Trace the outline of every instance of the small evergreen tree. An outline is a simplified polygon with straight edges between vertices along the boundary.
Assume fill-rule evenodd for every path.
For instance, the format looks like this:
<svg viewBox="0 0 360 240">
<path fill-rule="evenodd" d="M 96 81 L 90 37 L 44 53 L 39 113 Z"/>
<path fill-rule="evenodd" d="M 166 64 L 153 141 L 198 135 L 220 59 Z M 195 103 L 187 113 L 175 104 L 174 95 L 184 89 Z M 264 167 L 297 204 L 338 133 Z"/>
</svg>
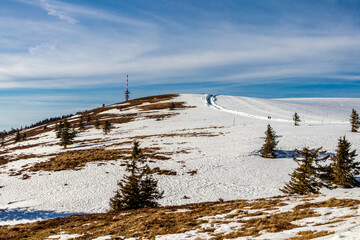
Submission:
<svg viewBox="0 0 360 240">
<path fill-rule="evenodd" d="M 56 138 L 61 138 L 62 129 L 64 128 L 64 124 L 61 120 L 60 123 L 55 125 Z"/>
<path fill-rule="evenodd" d="M 262 148 L 261 151 L 261 156 L 265 158 L 275 158 L 275 148 L 278 143 L 279 142 L 275 140 L 276 134 L 275 132 L 271 127 L 269 123 L 267 126 L 267 129 L 265 133 L 266 135 L 265 143 Z"/>
<path fill-rule="evenodd" d="M 168 109 L 173 110 L 175 109 L 175 105 L 174 102 L 171 102 L 170 104 L 170 108 Z"/>
<path fill-rule="evenodd" d="M 360 163 L 354 161 L 357 155 L 356 150 L 350 151 L 351 144 L 346 140 L 345 136 L 339 138 L 336 153 L 330 159 L 332 163 L 330 164 L 331 172 L 331 183 L 337 186 L 341 187 L 348 188 L 356 186 L 359 186 L 359 182 L 355 179 L 355 175 L 360 174 Z"/>
<path fill-rule="evenodd" d="M 103 131 L 105 135 L 109 133 L 111 130 L 111 125 L 110 121 L 106 120 L 103 125 Z"/>
<path fill-rule="evenodd" d="M 91 121 L 91 117 L 88 113 L 87 115 L 87 122 L 90 122 Z"/>
<path fill-rule="evenodd" d="M 99 129 L 100 124 L 98 119 L 97 118 L 94 124 L 95 128 L 98 129 Z"/>
<path fill-rule="evenodd" d="M 297 126 L 299 126 L 299 122 L 301 122 L 299 115 L 298 115 L 296 111 L 293 116 L 294 125 Z"/>
<path fill-rule="evenodd" d="M 324 161 L 329 157 L 326 155 L 326 151 L 322 151 L 322 148 L 313 149 L 309 149 L 305 147 L 302 151 L 295 149 L 295 156 L 293 159 L 299 166 L 294 171 L 291 175 L 290 173 L 291 178 L 290 182 L 285 184 L 284 188 L 280 189 L 283 193 L 290 194 L 301 194 L 299 195 L 315 194 L 319 193 L 319 189 L 324 185 L 318 175 L 318 168 L 319 162 Z"/>
<path fill-rule="evenodd" d="M 84 128 L 83 116 L 80 116 L 78 127 L 79 127 L 79 130 L 83 130 Z"/>
<path fill-rule="evenodd" d="M 140 150 L 138 142 L 134 141 L 133 150 L 131 160 L 127 165 L 126 170 L 129 174 L 124 176 L 123 180 L 118 182 L 119 190 L 116 191 L 114 196 L 110 200 L 110 206 L 111 210 L 118 210 L 135 209 L 149 207 L 154 207 L 159 206 L 156 200 L 163 198 L 163 192 L 161 192 L 157 189 L 157 185 L 158 181 L 152 178 L 151 170 L 147 164 L 143 167 L 139 167 L 139 164 L 144 164 L 144 160 Z"/>
<path fill-rule="evenodd" d="M 5 144 L 5 133 L 3 133 L 5 132 L 1 133 L 1 146 L 2 148 Z"/>
<path fill-rule="evenodd" d="M 22 138 L 23 140 L 27 138 L 27 137 L 26 133 L 23 133 Z"/>
<path fill-rule="evenodd" d="M 66 128 L 70 128 L 71 126 L 69 122 L 68 122 L 66 118 L 63 123 L 63 126 L 61 127 Z"/>
<path fill-rule="evenodd" d="M 17 129 L 15 138 L 15 142 L 21 141 L 21 136 L 20 131 L 21 130 Z"/>
<path fill-rule="evenodd" d="M 350 117 L 351 131 L 352 132 L 357 132 L 358 127 L 359 129 L 360 119 L 358 113 L 357 114 L 356 110 L 352 109 L 352 112 Z"/>
<path fill-rule="evenodd" d="M 64 122 L 64 126 L 61 131 L 61 137 L 60 142 L 59 144 L 65 148 L 67 148 L 67 146 L 73 144 L 73 138 L 74 138 L 76 134 L 74 130 L 70 130 L 69 128 L 69 124 L 68 124 Z"/>
</svg>

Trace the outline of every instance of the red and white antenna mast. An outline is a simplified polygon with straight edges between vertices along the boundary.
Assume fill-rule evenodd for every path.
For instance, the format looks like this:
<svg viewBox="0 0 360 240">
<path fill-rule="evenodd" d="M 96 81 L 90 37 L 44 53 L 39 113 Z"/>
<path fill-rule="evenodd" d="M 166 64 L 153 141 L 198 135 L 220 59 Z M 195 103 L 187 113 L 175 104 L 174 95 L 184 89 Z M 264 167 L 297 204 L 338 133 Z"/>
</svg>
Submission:
<svg viewBox="0 0 360 240">
<path fill-rule="evenodd" d="M 127 74 L 126 82 L 126 86 L 125 97 L 125 101 L 128 101 L 130 96 L 130 93 L 128 89 L 128 76 Z"/>
</svg>

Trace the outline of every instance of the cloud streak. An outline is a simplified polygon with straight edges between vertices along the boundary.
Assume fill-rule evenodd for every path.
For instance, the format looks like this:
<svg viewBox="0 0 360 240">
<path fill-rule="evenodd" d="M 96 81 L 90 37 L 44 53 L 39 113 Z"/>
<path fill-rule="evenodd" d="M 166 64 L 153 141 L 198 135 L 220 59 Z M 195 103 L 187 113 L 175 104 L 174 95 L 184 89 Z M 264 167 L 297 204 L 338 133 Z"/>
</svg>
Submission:
<svg viewBox="0 0 360 240">
<path fill-rule="evenodd" d="M 76 23 L 77 21 L 62 10 L 61 7 L 50 3 L 46 0 L 42 0 L 40 1 L 42 9 L 46 10 L 49 15 L 57 17 L 62 20 L 64 20 L 68 22 L 69 23 Z"/>
</svg>

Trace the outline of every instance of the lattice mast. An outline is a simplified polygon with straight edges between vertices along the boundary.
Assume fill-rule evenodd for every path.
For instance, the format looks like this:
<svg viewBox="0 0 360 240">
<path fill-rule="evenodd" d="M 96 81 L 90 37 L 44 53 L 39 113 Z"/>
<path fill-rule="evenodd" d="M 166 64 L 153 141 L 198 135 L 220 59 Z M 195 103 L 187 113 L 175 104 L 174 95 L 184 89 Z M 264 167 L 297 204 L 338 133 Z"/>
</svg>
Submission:
<svg viewBox="0 0 360 240">
<path fill-rule="evenodd" d="M 130 97 L 130 93 L 128 89 L 128 76 L 127 74 L 126 84 L 125 99 L 125 101 L 128 101 Z"/>
</svg>

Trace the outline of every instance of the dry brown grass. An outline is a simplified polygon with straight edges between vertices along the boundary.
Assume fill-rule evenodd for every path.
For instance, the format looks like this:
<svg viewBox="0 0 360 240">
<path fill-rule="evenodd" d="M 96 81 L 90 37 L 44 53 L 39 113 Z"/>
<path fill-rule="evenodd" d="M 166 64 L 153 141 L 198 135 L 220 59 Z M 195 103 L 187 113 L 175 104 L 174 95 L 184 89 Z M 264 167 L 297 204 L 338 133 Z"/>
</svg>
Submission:
<svg viewBox="0 0 360 240">
<path fill-rule="evenodd" d="M 331 198 L 326 201 L 320 202 L 311 203 L 307 202 L 303 204 L 296 207 L 296 209 L 316 208 L 324 207 L 328 207 L 332 208 L 337 207 L 359 207 L 360 203 L 360 200 L 352 199 L 341 199 Z"/>
<path fill-rule="evenodd" d="M 142 111 L 159 110 L 165 109 L 169 109 L 173 106 L 175 106 L 175 109 L 180 109 L 189 108 L 193 108 L 185 105 L 185 102 L 164 102 L 162 103 L 153 103 L 148 105 L 140 106 L 139 107 Z"/>
<path fill-rule="evenodd" d="M 1 156 L 0 154 L 0 166 L 5 165 L 11 161 L 11 159 L 7 156 Z"/>
<path fill-rule="evenodd" d="M 321 232 L 315 231 L 301 231 L 296 234 L 298 235 L 289 239 L 292 240 L 305 240 L 312 239 L 320 237 L 329 235 L 334 233 L 335 232 L 323 231 L 319 231 Z"/>
<path fill-rule="evenodd" d="M 277 232 L 300 227 L 294 224 L 293 221 L 320 215 L 314 211 L 315 205 L 309 208 L 306 203 L 292 209 L 292 211 L 277 213 L 268 213 L 263 211 L 266 209 L 274 209 L 283 205 L 286 198 L 275 198 L 271 199 L 260 199 L 256 201 L 245 201 L 243 200 L 222 202 L 211 202 L 178 206 L 142 209 L 135 210 L 73 216 L 13 226 L 0 226 L 0 239 L 43 239 L 51 235 L 55 235 L 63 231 L 70 234 L 77 234 L 84 235 L 77 239 L 90 239 L 111 234 L 113 238 L 121 236 L 128 238 L 140 238 L 153 239 L 158 235 L 182 233 L 196 229 L 200 231 L 209 233 L 213 239 L 235 238 L 243 236 L 260 236 L 260 231 L 273 232 Z M 242 225 L 231 233 L 227 234 L 214 234 L 215 227 L 206 228 L 202 228 L 200 224 L 207 223 L 214 226 L 214 224 L 232 222 L 235 221 L 242 223 Z M 332 232 L 322 231 L 318 232 L 312 231 L 300 231 L 292 240 L 304 240 L 332 234 Z M 317 206 L 326 207 L 339 207 L 339 204 L 334 204 L 334 200 L 319 202 Z M 251 218 L 245 221 L 244 217 L 252 216 L 248 212 L 249 209 L 260 209 L 255 215 L 260 217 Z M 232 213 L 220 220 L 217 218 L 209 218 L 205 220 L 203 217 L 224 214 L 228 214 Z M 189 211 L 184 212 L 176 211 L 180 209 L 186 209 Z M 349 201 L 345 199 L 336 199 L 340 201 Z"/>
<path fill-rule="evenodd" d="M 215 137 L 220 135 L 220 133 L 201 132 L 193 132 L 191 133 L 175 133 L 163 134 L 145 135 L 141 135 L 132 137 L 132 139 L 138 140 L 139 139 L 144 139 L 156 137 L 158 138 L 173 137 Z"/>
<path fill-rule="evenodd" d="M 144 116 L 145 118 L 150 119 L 155 119 L 159 121 L 167 118 L 173 117 L 179 114 L 180 113 L 171 113 L 165 114 L 165 113 L 163 114 L 151 114 Z"/>
<path fill-rule="evenodd" d="M 168 94 L 164 95 L 158 95 L 146 97 L 129 100 L 125 106 L 121 108 L 126 109 L 132 107 L 133 107 L 146 103 L 154 104 L 162 101 L 169 101 L 180 95 L 177 94 Z"/>
<path fill-rule="evenodd" d="M 171 176 L 177 175 L 177 172 L 172 170 L 161 169 L 158 167 L 156 167 L 152 169 L 152 173 L 155 173 L 159 175 L 173 175 Z"/>
<path fill-rule="evenodd" d="M 112 149 L 94 148 L 96 149 L 76 150 L 63 152 L 45 162 L 38 163 L 33 166 L 28 168 L 27 170 L 32 171 L 51 171 L 74 170 L 79 170 L 83 168 L 87 163 L 92 162 L 104 161 L 119 160 L 129 160 L 132 150 L 131 148 L 119 149 Z M 153 160 L 167 160 L 171 158 L 157 153 L 160 148 L 143 148 L 142 150 L 145 158 Z"/>
<path fill-rule="evenodd" d="M 115 160 L 120 158 L 121 154 L 125 154 L 125 153 L 129 154 L 129 150 L 116 150 L 94 149 L 89 149 L 85 150 L 80 150 L 63 152 L 56 156 L 45 162 L 38 163 L 28 169 L 31 171 L 50 171 L 73 170 L 78 170 L 82 168 L 89 162 L 101 161 L 110 160 Z"/>
</svg>

